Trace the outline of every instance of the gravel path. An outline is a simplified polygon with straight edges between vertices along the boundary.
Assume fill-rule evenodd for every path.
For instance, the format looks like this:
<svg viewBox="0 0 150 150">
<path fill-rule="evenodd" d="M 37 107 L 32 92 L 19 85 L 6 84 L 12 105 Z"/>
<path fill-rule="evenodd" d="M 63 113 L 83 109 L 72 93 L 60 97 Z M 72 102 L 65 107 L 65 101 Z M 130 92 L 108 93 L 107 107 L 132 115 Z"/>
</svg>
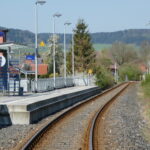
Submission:
<svg viewBox="0 0 150 150">
<path fill-rule="evenodd" d="M 104 131 L 105 135 L 103 138 L 105 139 L 103 145 L 104 143 L 105 150 L 115 150 L 150 150 L 150 143 L 147 142 L 144 137 L 142 131 L 145 125 L 145 120 L 141 117 L 140 112 L 140 108 L 138 104 L 138 100 L 137 93 L 138 85 L 131 85 L 130 89 L 127 89 L 126 95 L 121 96 L 118 100 L 113 106 L 107 114 L 107 118 L 105 120 L 105 127 Z"/>
<path fill-rule="evenodd" d="M 44 140 L 41 140 L 38 145 L 36 145 L 34 149 L 37 150 L 79 150 L 83 149 L 84 142 L 85 136 L 86 131 L 89 125 L 90 120 L 98 109 L 119 91 L 120 91 L 120 88 L 119 88 L 117 89 L 116 89 L 112 92 L 99 98 L 98 98 L 93 102 L 84 106 L 84 108 L 79 109 L 73 113 L 68 117 L 66 117 L 66 119 L 62 121 L 61 121 L 52 128 L 52 131 L 51 129 L 45 137 L 44 135 Z M 124 87 L 123 85 L 122 88 Z"/>
</svg>

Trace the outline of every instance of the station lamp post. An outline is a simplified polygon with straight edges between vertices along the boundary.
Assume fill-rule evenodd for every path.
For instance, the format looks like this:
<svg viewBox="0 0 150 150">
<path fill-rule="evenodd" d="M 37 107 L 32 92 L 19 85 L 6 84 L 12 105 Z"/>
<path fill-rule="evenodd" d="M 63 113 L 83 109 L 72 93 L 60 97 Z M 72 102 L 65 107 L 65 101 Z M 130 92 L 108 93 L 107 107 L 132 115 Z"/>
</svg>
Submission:
<svg viewBox="0 0 150 150">
<path fill-rule="evenodd" d="M 56 85 L 56 64 L 55 60 L 56 48 L 56 42 L 55 29 L 55 18 L 57 17 L 58 18 L 62 16 L 60 13 L 55 13 L 53 16 L 53 75 L 54 85 L 54 89 Z"/>
<path fill-rule="evenodd" d="M 37 92 L 38 86 L 38 44 L 37 40 L 38 36 L 38 4 L 42 5 L 46 3 L 46 1 L 44 0 L 37 0 L 35 3 L 36 6 L 35 11 L 35 92 Z"/>
<path fill-rule="evenodd" d="M 66 26 L 72 25 L 71 24 L 70 22 L 65 22 L 64 25 L 64 82 L 66 87 Z"/>
<path fill-rule="evenodd" d="M 75 69 L 75 65 L 74 58 L 75 60 L 74 55 L 74 31 L 72 31 L 72 73 L 73 83 L 74 83 Z"/>
</svg>

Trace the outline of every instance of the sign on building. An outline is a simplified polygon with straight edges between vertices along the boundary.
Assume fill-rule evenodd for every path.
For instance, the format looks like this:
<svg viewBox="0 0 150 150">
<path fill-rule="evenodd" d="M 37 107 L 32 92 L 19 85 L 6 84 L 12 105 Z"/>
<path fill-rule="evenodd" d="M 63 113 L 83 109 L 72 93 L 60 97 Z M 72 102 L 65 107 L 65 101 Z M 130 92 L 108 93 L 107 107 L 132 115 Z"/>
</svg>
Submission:
<svg viewBox="0 0 150 150">
<path fill-rule="evenodd" d="M 26 60 L 35 60 L 35 56 L 31 55 L 26 55 Z"/>
</svg>

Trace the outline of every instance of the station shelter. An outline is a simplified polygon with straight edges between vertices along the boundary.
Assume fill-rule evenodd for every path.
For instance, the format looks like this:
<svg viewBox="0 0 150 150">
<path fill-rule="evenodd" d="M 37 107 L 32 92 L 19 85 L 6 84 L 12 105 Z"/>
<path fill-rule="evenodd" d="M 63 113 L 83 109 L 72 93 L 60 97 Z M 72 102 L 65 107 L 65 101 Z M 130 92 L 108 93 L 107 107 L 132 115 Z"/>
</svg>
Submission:
<svg viewBox="0 0 150 150">
<path fill-rule="evenodd" d="M 9 30 L 0 30 L 0 93 L 3 93 L 10 94 L 10 92 L 13 92 L 14 94 L 19 92 L 20 86 L 20 73 L 19 58 L 18 58 L 14 60 L 11 57 L 13 50 L 18 50 L 25 47 L 26 46 L 16 44 L 12 42 L 7 42 L 6 35 L 8 31 Z"/>
</svg>

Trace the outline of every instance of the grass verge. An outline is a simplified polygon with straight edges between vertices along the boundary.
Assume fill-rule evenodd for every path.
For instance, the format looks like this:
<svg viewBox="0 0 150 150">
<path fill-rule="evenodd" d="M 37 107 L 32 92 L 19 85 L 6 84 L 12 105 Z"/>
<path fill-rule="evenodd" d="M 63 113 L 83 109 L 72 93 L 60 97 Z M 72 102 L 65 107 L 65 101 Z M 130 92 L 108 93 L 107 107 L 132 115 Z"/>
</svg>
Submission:
<svg viewBox="0 0 150 150">
<path fill-rule="evenodd" d="M 139 101 L 139 105 L 141 109 L 141 114 L 146 122 L 146 126 L 142 129 L 143 134 L 146 140 L 150 143 L 150 82 L 143 82 L 140 86 L 140 87 L 138 91 Z"/>
</svg>

